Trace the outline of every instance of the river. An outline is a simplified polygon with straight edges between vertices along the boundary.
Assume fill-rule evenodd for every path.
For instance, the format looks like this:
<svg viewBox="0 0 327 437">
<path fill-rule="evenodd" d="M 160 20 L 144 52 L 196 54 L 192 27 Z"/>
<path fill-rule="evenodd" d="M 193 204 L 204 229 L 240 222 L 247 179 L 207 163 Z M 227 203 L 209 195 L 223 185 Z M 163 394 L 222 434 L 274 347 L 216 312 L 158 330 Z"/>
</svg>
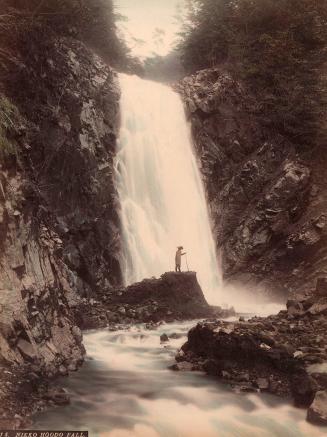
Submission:
<svg viewBox="0 0 327 437">
<path fill-rule="evenodd" d="M 186 323 L 161 325 L 158 330 L 148 330 L 141 326 L 135 326 L 129 330 L 112 332 L 104 330 L 85 333 L 85 344 L 88 352 L 86 361 L 81 370 L 62 380 L 62 384 L 72 395 L 71 405 L 53 408 L 35 417 L 35 426 L 40 429 L 88 430 L 90 437 L 257 437 L 320 437 L 326 434 L 326 430 L 311 425 L 305 421 L 306 410 L 295 408 L 288 402 L 266 394 L 238 394 L 233 392 L 231 388 L 199 372 L 175 372 L 168 369 L 169 365 L 173 363 L 176 351 L 185 341 L 187 332 L 196 321 Z M 168 344 L 160 344 L 160 337 L 162 333 L 170 334 L 175 333 L 182 335 L 179 339 L 170 340 Z"/>
</svg>

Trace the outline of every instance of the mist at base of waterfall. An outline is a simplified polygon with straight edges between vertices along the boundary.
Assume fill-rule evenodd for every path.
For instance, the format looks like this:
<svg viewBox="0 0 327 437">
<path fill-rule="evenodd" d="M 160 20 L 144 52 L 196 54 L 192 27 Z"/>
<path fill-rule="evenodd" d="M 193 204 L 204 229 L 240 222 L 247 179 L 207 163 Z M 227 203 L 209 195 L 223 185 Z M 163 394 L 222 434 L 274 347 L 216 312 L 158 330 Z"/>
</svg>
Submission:
<svg viewBox="0 0 327 437">
<path fill-rule="evenodd" d="M 279 296 L 274 296 L 272 292 L 261 289 L 253 285 L 252 287 L 239 284 L 223 284 L 217 296 L 217 304 L 225 308 L 235 307 L 234 308 L 237 314 L 247 314 L 253 316 L 258 316 L 265 317 L 286 309 L 286 296 L 284 300 Z"/>
<path fill-rule="evenodd" d="M 197 321 L 186 323 L 162 325 L 158 330 L 147 330 L 140 326 L 136 326 L 127 331 L 110 332 L 106 330 L 87 333 L 84 338 L 88 356 L 86 362 L 81 370 L 62 381 L 72 395 L 71 405 L 64 407 L 58 407 L 37 416 L 35 425 L 36 429 L 88 430 L 90 437 L 263 437 L 323 437 L 324 428 L 314 427 L 305 421 L 306 410 L 296 409 L 288 402 L 269 395 L 245 394 L 236 394 L 227 386 L 199 372 L 173 372 L 166 368 L 173 363 L 176 351 L 186 340 L 187 332 Z M 169 335 L 175 332 L 184 336 L 167 344 L 160 344 L 160 335 L 164 332 Z"/>
</svg>

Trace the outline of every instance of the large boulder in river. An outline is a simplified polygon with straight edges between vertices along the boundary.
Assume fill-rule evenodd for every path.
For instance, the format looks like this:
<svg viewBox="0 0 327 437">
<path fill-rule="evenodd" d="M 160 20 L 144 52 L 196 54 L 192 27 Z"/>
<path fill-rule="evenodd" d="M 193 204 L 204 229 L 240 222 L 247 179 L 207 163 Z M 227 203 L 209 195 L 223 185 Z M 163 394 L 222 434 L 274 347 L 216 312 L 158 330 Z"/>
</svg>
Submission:
<svg viewBox="0 0 327 437">
<path fill-rule="evenodd" d="M 149 314 L 146 318 L 155 320 L 186 319 L 209 317 L 215 315 L 220 315 L 222 309 L 218 307 L 211 307 L 206 301 L 202 290 L 197 280 L 196 272 L 186 272 L 180 273 L 170 272 L 166 272 L 159 278 L 144 279 L 143 281 L 130 285 L 113 297 L 114 303 L 124 305 L 125 304 L 135 307 L 149 303 L 151 304 L 148 310 Z"/>
<path fill-rule="evenodd" d="M 200 322 L 188 332 L 188 340 L 177 354 L 175 358 L 177 363 L 186 362 L 191 364 L 190 369 L 202 370 L 225 381 L 238 391 L 265 391 L 281 396 L 292 397 L 296 406 L 301 407 L 310 407 L 308 414 L 308 421 L 322 424 L 327 422 L 327 376 L 323 369 L 323 364 L 327 362 L 326 346 L 327 342 L 327 321 L 323 314 L 316 311 L 318 305 L 324 306 L 319 296 L 300 301 L 290 300 L 286 303 L 288 310 L 282 310 L 276 315 L 271 315 L 267 317 L 254 317 L 242 322 L 229 322 L 222 320 L 212 320 Z"/>
<path fill-rule="evenodd" d="M 98 328 L 117 323 L 156 322 L 163 321 L 184 320 L 213 317 L 226 317 L 235 313 L 233 309 L 224 310 L 220 307 L 210 306 L 206 301 L 195 272 L 185 272 L 181 273 L 167 272 L 159 278 L 147 279 L 124 288 L 103 290 L 103 299 L 90 306 L 87 301 L 77 308 L 75 314 L 79 326 L 83 329 L 89 329 Z"/>
</svg>

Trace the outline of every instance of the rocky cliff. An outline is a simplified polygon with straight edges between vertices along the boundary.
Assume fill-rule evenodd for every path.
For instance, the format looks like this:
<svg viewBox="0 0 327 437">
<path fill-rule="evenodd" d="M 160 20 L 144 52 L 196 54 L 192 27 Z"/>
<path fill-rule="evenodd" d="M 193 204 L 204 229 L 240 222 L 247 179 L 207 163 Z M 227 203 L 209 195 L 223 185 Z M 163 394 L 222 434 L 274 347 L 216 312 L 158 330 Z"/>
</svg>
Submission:
<svg viewBox="0 0 327 437">
<path fill-rule="evenodd" d="M 113 181 L 113 160 L 117 134 L 120 93 L 115 73 L 79 41 L 68 37 L 60 37 L 43 26 L 33 26 L 23 38 L 15 40 L 15 67 L 10 74 L 1 74 L 0 117 L 1 160 L 0 165 L 0 243 L 1 247 L 0 274 L 0 365 L 14 370 L 13 375 L 18 375 L 18 370 L 48 378 L 74 370 L 83 362 L 84 350 L 81 331 L 75 324 L 71 309 L 82 297 L 95 295 L 105 286 L 120 283 L 118 219 Z M 1 407 L 6 408 L 6 401 L 13 398 L 21 383 L 18 376 L 11 381 L 2 382 Z M 24 392 L 24 400 L 33 388 L 31 384 Z M 29 378 L 21 377 L 28 384 Z M 6 48 L 9 52 L 12 48 L 9 44 Z"/>
<path fill-rule="evenodd" d="M 240 282 L 243 286 L 257 284 L 262 288 L 285 294 L 289 292 L 299 295 L 314 289 L 317 277 L 327 274 L 327 207 L 326 182 L 322 177 L 326 163 L 326 156 L 318 151 L 313 154 L 299 150 L 279 135 L 258 124 L 256 103 L 243 86 L 226 73 L 218 69 L 208 69 L 184 79 L 179 86 L 191 124 L 195 147 L 205 184 L 218 249 L 221 255 L 225 281 Z"/>
</svg>

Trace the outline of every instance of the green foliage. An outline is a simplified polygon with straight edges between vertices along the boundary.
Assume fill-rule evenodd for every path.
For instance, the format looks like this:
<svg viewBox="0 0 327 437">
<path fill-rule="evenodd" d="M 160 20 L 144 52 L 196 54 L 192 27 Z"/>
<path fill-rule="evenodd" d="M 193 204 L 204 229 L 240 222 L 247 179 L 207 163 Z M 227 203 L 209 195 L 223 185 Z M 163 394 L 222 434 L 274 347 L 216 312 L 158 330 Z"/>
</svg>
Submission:
<svg viewBox="0 0 327 437">
<path fill-rule="evenodd" d="M 188 0 L 188 15 L 185 20 L 180 45 L 184 66 L 189 72 L 222 64 L 238 78 L 246 81 L 257 97 L 260 117 L 264 123 L 289 137 L 294 142 L 301 145 L 311 145 L 316 141 L 321 141 L 325 134 L 322 121 L 325 115 L 326 93 L 326 82 L 323 73 L 326 67 L 327 19 L 327 2 L 323 0 Z"/>
<path fill-rule="evenodd" d="M 0 157 L 2 161 L 12 155 L 16 155 L 16 148 L 14 142 L 10 136 L 15 131 L 18 118 L 18 111 L 16 107 L 5 97 L 0 95 Z"/>
<path fill-rule="evenodd" d="M 164 56 L 155 55 L 144 60 L 143 64 L 144 68 L 144 76 L 149 79 L 156 81 L 164 82 L 168 82 L 168 83 L 180 80 L 185 74 L 180 61 L 180 55 L 178 51 L 172 51 Z"/>
<path fill-rule="evenodd" d="M 26 31 L 26 24 L 46 24 L 50 27 L 58 34 L 73 36 L 80 39 L 98 53 L 104 60 L 113 65 L 118 66 L 122 66 L 129 62 L 134 62 L 125 43 L 119 38 L 116 25 L 116 21 L 124 19 L 121 15 L 115 13 L 113 0 L 8 0 L 4 0 L 8 10 L 12 10 L 19 11 L 19 16 L 24 18 L 24 31 Z"/>
</svg>

